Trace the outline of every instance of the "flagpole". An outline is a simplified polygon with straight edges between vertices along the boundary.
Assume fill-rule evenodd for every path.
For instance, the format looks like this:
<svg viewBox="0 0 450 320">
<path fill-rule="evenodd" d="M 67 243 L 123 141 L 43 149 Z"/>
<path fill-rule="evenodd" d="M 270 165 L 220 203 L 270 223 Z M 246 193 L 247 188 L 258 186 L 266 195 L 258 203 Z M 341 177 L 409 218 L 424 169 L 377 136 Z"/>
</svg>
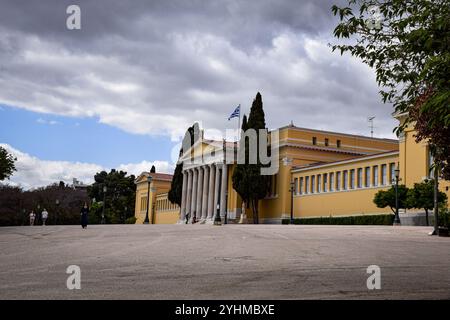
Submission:
<svg viewBox="0 0 450 320">
<path fill-rule="evenodd" d="M 239 110 L 238 125 L 238 143 L 240 139 L 240 121 L 241 115 L 240 117 L 241 113 L 240 104 L 239 105 Z"/>
</svg>

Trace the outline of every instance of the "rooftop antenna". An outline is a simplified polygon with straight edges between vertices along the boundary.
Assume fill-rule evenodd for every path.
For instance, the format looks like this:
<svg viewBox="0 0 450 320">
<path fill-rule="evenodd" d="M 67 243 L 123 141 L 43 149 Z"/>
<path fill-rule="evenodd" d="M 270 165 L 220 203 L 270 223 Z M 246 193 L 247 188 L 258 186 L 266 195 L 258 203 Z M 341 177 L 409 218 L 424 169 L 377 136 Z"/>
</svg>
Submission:
<svg viewBox="0 0 450 320">
<path fill-rule="evenodd" d="M 371 138 L 373 138 L 373 130 L 374 128 L 373 121 L 375 117 L 376 116 L 370 116 L 369 118 L 368 116 L 369 128 L 371 129 L 370 133 L 371 131 Z"/>
</svg>

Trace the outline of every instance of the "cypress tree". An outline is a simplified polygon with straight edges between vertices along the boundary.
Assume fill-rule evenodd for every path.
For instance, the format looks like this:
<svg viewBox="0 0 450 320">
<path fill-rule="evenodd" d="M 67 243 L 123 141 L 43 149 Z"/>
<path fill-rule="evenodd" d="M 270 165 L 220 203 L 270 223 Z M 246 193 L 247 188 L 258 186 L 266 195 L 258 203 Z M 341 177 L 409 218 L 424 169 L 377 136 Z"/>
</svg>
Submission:
<svg viewBox="0 0 450 320">
<path fill-rule="evenodd" d="M 183 165 L 184 164 L 180 163 L 176 165 L 176 166 L 172 180 L 171 184 L 171 188 L 168 194 L 168 198 L 171 203 L 173 203 L 177 204 L 181 207 L 182 190 L 183 180 L 183 175 L 182 173 Z"/>
<path fill-rule="evenodd" d="M 182 196 L 183 176 L 183 163 L 177 163 L 173 176 L 171 184 L 171 188 L 168 194 L 168 198 L 171 203 L 177 204 L 181 207 Z M 187 150 L 193 146 L 197 139 L 199 139 L 200 132 L 199 128 L 198 123 L 194 123 L 192 126 L 188 127 L 183 140 L 182 145 L 179 156 L 181 157 Z"/>
<path fill-rule="evenodd" d="M 154 165 L 152 165 L 150 172 L 151 173 L 156 173 L 156 169 Z"/>
<path fill-rule="evenodd" d="M 249 193 L 249 185 L 246 180 L 246 168 L 247 164 L 237 164 L 233 173 L 232 179 L 233 187 L 245 203 L 248 203 Z M 247 116 L 244 114 L 241 128 L 244 134 L 247 129 Z M 239 143 L 239 148 L 243 148 L 247 143 L 247 142 L 243 134 Z M 248 159 L 247 154 L 248 156 L 248 148 L 246 148 L 246 155 L 245 159 Z"/>
<path fill-rule="evenodd" d="M 241 139 L 240 144 L 241 149 L 245 145 L 246 163 L 237 166 L 233 175 L 233 186 L 243 200 L 251 206 L 253 214 L 253 220 L 255 224 L 259 224 L 259 215 L 258 208 L 259 200 L 264 198 L 266 196 L 269 189 L 269 181 L 268 176 L 261 175 L 261 170 L 262 166 L 259 155 L 259 144 L 260 134 L 259 129 L 266 129 L 265 124 L 265 115 L 263 110 L 263 106 L 261 94 L 258 92 L 252 104 L 248 121 L 243 122 L 243 130 L 254 129 L 256 132 L 258 145 L 256 149 L 258 150 L 256 165 L 247 163 L 249 156 L 248 157 L 249 147 L 248 142 Z"/>
</svg>

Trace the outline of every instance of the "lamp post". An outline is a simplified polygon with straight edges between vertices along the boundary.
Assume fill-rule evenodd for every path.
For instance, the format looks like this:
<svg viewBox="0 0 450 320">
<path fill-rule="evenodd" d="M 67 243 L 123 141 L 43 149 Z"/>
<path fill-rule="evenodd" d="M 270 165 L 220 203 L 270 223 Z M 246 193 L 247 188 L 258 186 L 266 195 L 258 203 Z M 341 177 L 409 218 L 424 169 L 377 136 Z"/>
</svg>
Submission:
<svg viewBox="0 0 450 320">
<path fill-rule="evenodd" d="M 22 209 L 22 226 L 25 225 L 26 217 L 26 210 L 24 209 Z"/>
<path fill-rule="evenodd" d="M 125 207 L 125 211 L 123 217 L 123 224 L 125 224 L 127 217 L 127 211 L 128 207 L 126 205 Z"/>
<path fill-rule="evenodd" d="M 227 224 L 228 222 L 227 212 L 228 210 L 227 206 L 228 200 L 228 190 L 226 190 L 225 195 L 225 211 L 224 224 Z"/>
<path fill-rule="evenodd" d="M 57 217 L 59 210 L 59 206 L 60 202 L 59 199 L 56 199 L 55 203 L 56 205 L 56 210 L 55 214 L 54 223 L 56 226 L 57 222 Z"/>
<path fill-rule="evenodd" d="M 295 188 L 295 184 L 294 181 L 291 181 L 290 184 L 290 190 L 289 190 L 291 193 L 291 200 L 290 217 L 290 224 L 294 224 L 293 209 L 293 201 Z"/>
<path fill-rule="evenodd" d="M 106 185 L 104 186 L 103 187 L 103 202 L 102 215 L 101 224 L 105 224 L 105 213 L 104 215 L 106 203 L 105 202 L 106 195 L 107 189 Z"/>
<path fill-rule="evenodd" d="M 399 174 L 400 170 L 398 164 L 395 170 L 395 209 L 394 226 L 397 225 L 401 225 L 400 219 L 399 216 L 399 203 L 398 190 Z"/>
<path fill-rule="evenodd" d="M 149 224 L 149 206 L 150 202 L 149 200 L 150 192 L 150 188 L 152 180 L 152 176 L 149 175 L 147 178 L 148 186 L 147 197 L 147 201 L 146 216 L 144 222 L 144 224 Z"/>
<path fill-rule="evenodd" d="M 40 217 L 40 204 L 37 205 L 36 220 L 36 225 L 38 225 Z"/>
</svg>

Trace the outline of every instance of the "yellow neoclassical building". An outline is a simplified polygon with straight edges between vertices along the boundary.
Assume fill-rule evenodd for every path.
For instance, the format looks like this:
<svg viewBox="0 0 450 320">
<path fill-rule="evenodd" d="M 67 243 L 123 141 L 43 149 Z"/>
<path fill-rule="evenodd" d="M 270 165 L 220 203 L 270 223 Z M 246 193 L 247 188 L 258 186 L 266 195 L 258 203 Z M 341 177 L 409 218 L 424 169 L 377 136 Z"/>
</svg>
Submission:
<svg viewBox="0 0 450 320">
<path fill-rule="evenodd" d="M 393 182 L 396 166 L 400 171 L 400 182 L 408 187 L 429 177 L 431 160 L 427 143 L 415 143 L 413 126 L 407 127 L 399 140 L 374 138 L 364 136 L 310 129 L 288 125 L 277 130 L 279 172 L 271 177 L 270 193 L 259 204 L 260 223 L 280 223 L 282 219 L 289 218 L 291 213 L 291 185 L 293 185 L 293 215 L 297 218 L 383 214 L 391 212 L 389 208 L 381 209 L 376 207 L 373 201 L 376 191 L 388 189 Z M 203 139 L 201 131 L 200 138 L 180 156 L 179 162 L 183 162 L 183 187 L 181 207 L 170 204 L 167 198 L 171 176 L 166 174 L 163 179 L 152 181 L 150 201 L 153 223 L 213 223 L 215 213 L 219 212 L 222 220 L 226 218 L 230 223 L 239 221 L 243 209 L 248 222 L 252 221 L 250 208 L 242 208 L 242 201 L 232 186 L 232 177 L 236 164 L 238 149 L 237 143 Z M 145 216 L 146 209 L 148 184 L 146 178 L 149 173 L 143 173 L 137 178 L 136 209 L 137 223 L 142 223 Z M 449 181 L 440 181 L 440 190 L 449 194 Z M 397 120 L 404 121 L 404 115 L 398 115 Z M 275 130 L 270 132 L 269 141 L 274 135 Z"/>
</svg>

